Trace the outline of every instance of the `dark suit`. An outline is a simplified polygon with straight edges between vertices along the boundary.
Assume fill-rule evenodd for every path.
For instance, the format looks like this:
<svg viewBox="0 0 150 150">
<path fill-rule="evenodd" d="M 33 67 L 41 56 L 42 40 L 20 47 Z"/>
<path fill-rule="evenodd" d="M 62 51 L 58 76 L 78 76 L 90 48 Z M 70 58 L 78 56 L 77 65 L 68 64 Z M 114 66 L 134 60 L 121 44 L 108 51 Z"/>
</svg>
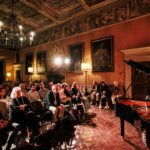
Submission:
<svg viewBox="0 0 150 150">
<path fill-rule="evenodd" d="M 60 102 L 59 93 L 56 93 L 56 102 L 55 104 L 55 99 L 54 95 L 52 91 L 50 91 L 47 95 L 45 101 L 44 101 L 46 109 L 49 109 L 50 106 L 55 106 L 56 107 L 60 105 Z"/>
<path fill-rule="evenodd" d="M 20 97 L 17 99 L 14 98 L 12 101 L 12 104 L 10 112 L 11 113 L 11 117 L 10 119 L 15 122 L 16 122 L 21 126 L 21 130 L 24 132 L 26 132 L 26 127 L 29 127 L 33 132 L 33 134 L 37 134 L 38 132 L 38 118 L 37 118 L 32 110 L 30 102 L 26 97 Z M 24 110 L 20 110 L 19 106 L 23 104 L 26 104 L 27 105 Z"/>
</svg>

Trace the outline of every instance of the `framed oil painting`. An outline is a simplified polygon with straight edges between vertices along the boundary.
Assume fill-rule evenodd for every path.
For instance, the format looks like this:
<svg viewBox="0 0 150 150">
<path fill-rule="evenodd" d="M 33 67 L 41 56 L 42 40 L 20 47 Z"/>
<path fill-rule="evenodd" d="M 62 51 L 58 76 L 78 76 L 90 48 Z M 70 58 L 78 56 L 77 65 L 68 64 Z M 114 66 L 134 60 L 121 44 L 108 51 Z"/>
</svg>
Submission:
<svg viewBox="0 0 150 150">
<path fill-rule="evenodd" d="M 42 51 L 44 52 L 37 52 L 36 57 L 36 69 L 37 67 L 36 71 L 37 69 L 37 74 L 41 74 L 41 75 L 45 73 L 47 69 L 46 62 L 46 51 Z"/>
<path fill-rule="evenodd" d="M 29 54 L 28 53 L 25 57 L 25 73 L 28 74 L 33 74 L 33 53 Z"/>
<path fill-rule="evenodd" d="M 113 48 L 113 36 L 109 36 L 111 37 L 108 37 L 92 41 L 91 43 L 92 65 L 92 70 L 98 72 L 110 72 L 114 70 Z"/>
<path fill-rule="evenodd" d="M 69 70 L 70 72 L 81 73 L 81 65 L 83 57 L 83 52 L 84 44 L 82 43 L 77 43 L 79 44 L 70 45 L 69 47 L 70 61 Z"/>
</svg>

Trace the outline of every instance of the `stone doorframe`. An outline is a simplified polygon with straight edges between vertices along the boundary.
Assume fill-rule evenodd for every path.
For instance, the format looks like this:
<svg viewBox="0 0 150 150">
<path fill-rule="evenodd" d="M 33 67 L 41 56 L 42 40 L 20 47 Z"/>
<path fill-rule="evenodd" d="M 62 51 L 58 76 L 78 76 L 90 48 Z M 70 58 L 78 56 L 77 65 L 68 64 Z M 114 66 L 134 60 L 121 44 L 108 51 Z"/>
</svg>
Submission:
<svg viewBox="0 0 150 150">
<path fill-rule="evenodd" d="M 14 80 L 16 80 L 16 71 L 19 70 L 20 70 L 21 74 L 20 77 L 21 75 L 21 80 L 23 80 L 23 65 L 19 63 L 20 64 L 15 64 L 13 65 L 14 71 Z"/>
<path fill-rule="evenodd" d="M 124 59 L 127 60 L 132 60 L 138 62 L 150 61 L 150 46 L 146 47 L 136 48 L 128 49 L 120 50 L 124 55 Z M 125 73 L 125 87 L 127 88 L 132 81 L 132 77 L 131 66 L 127 65 L 129 64 L 124 63 Z M 129 88 L 126 94 L 126 97 L 130 97 L 131 99 L 132 95 L 132 88 Z"/>
</svg>

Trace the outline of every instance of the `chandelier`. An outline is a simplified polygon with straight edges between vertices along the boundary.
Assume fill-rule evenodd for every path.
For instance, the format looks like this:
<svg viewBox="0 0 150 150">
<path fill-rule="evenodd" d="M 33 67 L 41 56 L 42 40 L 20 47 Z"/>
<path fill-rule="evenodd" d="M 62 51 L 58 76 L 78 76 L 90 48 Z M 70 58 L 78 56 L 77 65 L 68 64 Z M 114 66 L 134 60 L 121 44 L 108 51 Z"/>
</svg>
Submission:
<svg viewBox="0 0 150 150">
<path fill-rule="evenodd" d="M 25 47 L 25 45 L 27 45 L 31 46 L 33 43 L 34 38 L 35 34 L 32 30 L 28 35 L 26 34 L 24 34 L 23 29 L 24 27 L 20 24 L 17 23 L 16 16 L 14 12 L 14 0 L 11 0 L 11 12 L 9 18 L 8 24 L 6 25 L 1 19 L 0 22 L 0 48 L 8 48 L 13 49 Z"/>
</svg>

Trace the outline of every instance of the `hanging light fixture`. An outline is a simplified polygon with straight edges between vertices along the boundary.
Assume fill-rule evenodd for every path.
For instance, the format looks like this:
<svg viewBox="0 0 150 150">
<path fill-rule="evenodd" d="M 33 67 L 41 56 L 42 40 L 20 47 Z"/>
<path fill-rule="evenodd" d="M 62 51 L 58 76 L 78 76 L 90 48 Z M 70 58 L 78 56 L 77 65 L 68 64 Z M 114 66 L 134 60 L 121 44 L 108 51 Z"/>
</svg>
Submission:
<svg viewBox="0 0 150 150">
<path fill-rule="evenodd" d="M 30 47 L 33 43 L 34 38 L 35 36 L 35 32 L 31 31 L 29 35 L 25 35 L 23 31 L 23 26 L 17 23 L 16 16 L 14 12 L 14 4 L 15 4 L 14 0 L 11 0 L 11 12 L 9 20 L 9 24 L 7 26 L 1 19 L 0 22 L 0 47 L 7 48 L 20 48 L 26 45 L 30 45 Z"/>
</svg>

